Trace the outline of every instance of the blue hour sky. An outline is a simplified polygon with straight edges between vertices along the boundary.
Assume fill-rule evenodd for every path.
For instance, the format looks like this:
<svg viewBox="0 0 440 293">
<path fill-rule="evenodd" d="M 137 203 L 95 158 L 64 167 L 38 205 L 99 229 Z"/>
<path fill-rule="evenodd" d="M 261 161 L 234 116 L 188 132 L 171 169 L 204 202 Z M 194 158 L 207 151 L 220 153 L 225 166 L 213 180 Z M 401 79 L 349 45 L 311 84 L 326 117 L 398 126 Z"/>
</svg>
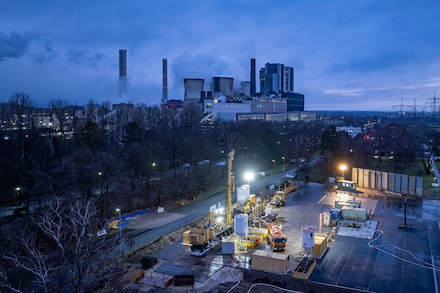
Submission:
<svg viewBox="0 0 440 293">
<path fill-rule="evenodd" d="M 295 91 L 305 94 L 305 109 L 309 111 L 318 110 L 368 110 L 393 111 L 393 107 L 416 105 L 420 111 L 440 88 L 440 1 L 432 0 L 361 1 L 345 0 L 324 1 L 250 0 L 142 0 L 96 0 L 92 1 L 28 0 L 2 0 L 0 7 L 0 101 L 5 101 L 15 92 L 26 92 L 43 107 L 52 99 L 67 99 L 73 104 L 82 105 L 92 99 L 98 103 L 108 99 L 113 103 L 127 102 L 158 105 L 162 96 L 162 58 L 168 58 L 169 99 L 183 99 L 183 78 L 204 78 L 207 91 L 212 76 L 231 76 L 237 88 L 239 82 L 250 79 L 250 58 L 256 58 L 257 71 L 267 63 L 282 63 L 295 69 Z M 118 49 L 127 49 L 128 100 L 120 100 L 118 96 Z"/>
</svg>

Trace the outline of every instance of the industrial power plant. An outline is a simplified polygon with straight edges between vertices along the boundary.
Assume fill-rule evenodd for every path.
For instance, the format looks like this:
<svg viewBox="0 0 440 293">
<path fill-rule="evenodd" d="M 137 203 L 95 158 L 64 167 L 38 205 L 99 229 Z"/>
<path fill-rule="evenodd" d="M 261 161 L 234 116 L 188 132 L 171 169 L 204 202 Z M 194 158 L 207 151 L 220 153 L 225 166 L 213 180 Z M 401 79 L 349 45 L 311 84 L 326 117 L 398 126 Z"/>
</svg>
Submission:
<svg viewBox="0 0 440 293">
<path fill-rule="evenodd" d="M 179 110 L 186 106 L 194 106 L 205 114 L 201 122 L 211 122 L 217 120 L 232 120 L 253 119 L 269 121 L 291 120 L 310 120 L 315 118 L 315 113 L 304 112 L 304 95 L 294 91 L 294 68 L 280 63 L 266 63 L 264 67 L 259 70 L 259 80 L 260 92 L 257 92 L 256 67 L 256 59 L 251 57 L 249 71 L 250 81 L 241 81 L 239 85 L 234 84 L 234 77 L 222 76 L 213 76 L 209 82 L 199 77 L 187 77 L 183 79 L 184 91 L 181 99 L 170 99 L 169 95 L 168 68 L 168 58 L 162 58 L 162 107 Z M 129 90 L 127 83 L 127 51 L 122 48 L 119 52 L 119 98 L 127 98 Z"/>
</svg>

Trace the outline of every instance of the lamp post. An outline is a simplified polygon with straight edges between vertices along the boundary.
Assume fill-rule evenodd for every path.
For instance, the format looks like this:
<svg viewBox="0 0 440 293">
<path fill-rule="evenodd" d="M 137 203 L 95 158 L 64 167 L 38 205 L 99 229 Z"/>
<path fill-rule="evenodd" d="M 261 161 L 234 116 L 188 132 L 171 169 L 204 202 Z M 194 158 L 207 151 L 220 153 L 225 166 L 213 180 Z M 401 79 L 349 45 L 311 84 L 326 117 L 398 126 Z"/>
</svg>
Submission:
<svg viewBox="0 0 440 293">
<path fill-rule="evenodd" d="M 100 196 L 102 201 L 103 191 L 103 185 L 102 178 L 103 180 L 102 176 L 102 172 L 100 171 L 99 170 L 98 175 L 100 183 Z"/>
<path fill-rule="evenodd" d="M 20 208 L 22 205 L 22 196 L 21 187 L 17 187 L 15 188 L 16 196 L 17 198 L 18 196 L 19 206 Z"/>
<path fill-rule="evenodd" d="M 285 157 L 283 157 L 285 156 L 281 157 L 283 161 L 283 164 L 285 164 Z"/>
<path fill-rule="evenodd" d="M 340 168 L 342 174 L 342 178 L 346 179 L 344 177 L 344 171 L 346 170 L 347 166 L 345 165 L 341 165 Z"/>
<path fill-rule="evenodd" d="M 116 210 L 119 214 L 119 229 L 120 245 L 120 250 L 121 256 L 123 256 L 122 243 L 122 229 L 121 231 L 122 227 L 121 225 L 122 223 L 121 210 L 122 209 L 118 208 Z"/>
<path fill-rule="evenodd" d="M 272 161 L 274 165 L 275 168 L 276 165 L 276 160 L 274 158 Z"/>
</svg>

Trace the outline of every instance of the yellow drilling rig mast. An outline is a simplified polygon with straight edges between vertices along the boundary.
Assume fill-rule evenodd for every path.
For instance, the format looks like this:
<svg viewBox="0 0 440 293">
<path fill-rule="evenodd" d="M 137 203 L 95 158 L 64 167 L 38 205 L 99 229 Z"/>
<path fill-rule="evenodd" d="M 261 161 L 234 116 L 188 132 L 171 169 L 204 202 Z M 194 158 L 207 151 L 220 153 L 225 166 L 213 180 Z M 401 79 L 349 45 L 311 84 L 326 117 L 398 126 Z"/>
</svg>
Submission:
<svg viewBox="0 0 440 293">
<path fill-rule="evenodd" d="M 226 187 L 226 226 L 231 225 L 233 221 L 232 216 L 232 195 L 234 191 L 233 177 L 232 170 L 232 162 L 234 158 L 235 151 L 233 148 L 228 154 L 228 173 Z"/>
</svg>

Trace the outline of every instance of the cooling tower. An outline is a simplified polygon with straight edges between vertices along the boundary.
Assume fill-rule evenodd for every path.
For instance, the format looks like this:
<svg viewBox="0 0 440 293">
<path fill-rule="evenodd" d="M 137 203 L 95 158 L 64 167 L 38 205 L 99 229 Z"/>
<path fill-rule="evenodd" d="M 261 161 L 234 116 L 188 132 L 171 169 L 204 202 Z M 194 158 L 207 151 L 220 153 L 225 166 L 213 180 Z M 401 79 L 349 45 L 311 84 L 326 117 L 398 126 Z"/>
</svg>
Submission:
<svg viewBox="0 0 440 293">
<path fill-rule="evenodd" d="M 229 77 L 213 77 L 212 79 L 211 90 L 213 94 L 214 95 L 219 94 L 223 95 L 227 97 L 232 97 L 233 95 L 233 78 Z"/>
<path fill-rule="evenodd" d="M 204 79 L 196 78 L 185 78 L 184 81 L 184 87 L 185 91 L 184 100 L 188 102 L 192 102 L 197 103 L 200 101 L 202 93 L 204 90 Z"/>
</svg>

